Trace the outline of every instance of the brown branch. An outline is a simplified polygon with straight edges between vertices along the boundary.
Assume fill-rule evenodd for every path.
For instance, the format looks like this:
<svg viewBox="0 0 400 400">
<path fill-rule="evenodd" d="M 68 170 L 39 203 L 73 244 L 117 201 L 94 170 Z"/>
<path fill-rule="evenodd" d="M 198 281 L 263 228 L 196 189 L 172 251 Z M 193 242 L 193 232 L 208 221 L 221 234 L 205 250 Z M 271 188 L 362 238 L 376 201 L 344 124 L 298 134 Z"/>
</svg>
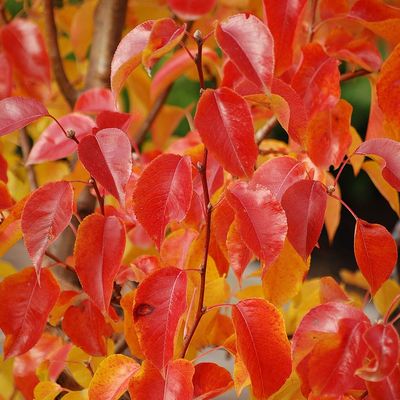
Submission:
<svg viewBox="0 0 400 400">
<path fill-rule="evenodd" d="M 19 137 L 20 145 L 22 151 L 23 159 L 25 165 L 28 158 L 31 149 L 31 145 L 29 136 L 26 128 L 22 128 L 19 133 Z M 29 183 L 31 190 L 34 190 L 38 188 L 38 183 L 35 171 L 33 165 L 27 165 L 26 168 Z"/>
<path fill-rule="evenodd" d="M 340 76 L 340 81 L 342 82 L 346 81 L 359 77 L 368 75 L 372 73 L 373 72 L 364 69 L 360 69 L 353 72 L 351 72 L 345 73 Z"/>
<path fill-rule="evenodd" d="M 54 13 L 54 4 L 53 0 L 44 0 L 44 15 L 48 48 L 49 54 L 52 64 L 53 73 L 59 88 L 63 96 L 71 108 L 73 108 L 78 95 L 77 91 L 69 81 L 65 72 L 59 48 L 58 41 L 57 26 L 56 28 Z"/>
<path fill-rule="evenodd" d="M 211 224 L 212 206 L 210 200 L 207 178 L 207 165 L 208 151 L 206 147 L 204 147 L 203 161 L 197 165 L 198 170 L 201 177 L 206 215 L 206 226 L 205 224 L 206 233 L 203 256 L 203 260 L 200 271 L 200 283 L 198 304 L 194 322 L 188 334 L 184 339 L 183 347 L 181 357 L 184 358 L 194 335 L 202 317 L 206 311 L 204 303 L 208 257 L 211 235 Z M 203 40 L 200 31 L 196 31 L 194 35 L 198 48 L 197 55 L 196 53 L 195 61 L 199 77 L 201 92 L 205 90 L 204 80 L 203 75 L 202 56 Z"/>
<path fill-rule="evenodd" d="M 112 58 L 121 38 L 125 20 L 127 5 L 127 0 L 100 0 L 96 8 L 94 18 L 94 30 L 88 70 L 85 85 L 86 89 L 97 87 L 110 87 L 110 71 Z"/>
</svg>

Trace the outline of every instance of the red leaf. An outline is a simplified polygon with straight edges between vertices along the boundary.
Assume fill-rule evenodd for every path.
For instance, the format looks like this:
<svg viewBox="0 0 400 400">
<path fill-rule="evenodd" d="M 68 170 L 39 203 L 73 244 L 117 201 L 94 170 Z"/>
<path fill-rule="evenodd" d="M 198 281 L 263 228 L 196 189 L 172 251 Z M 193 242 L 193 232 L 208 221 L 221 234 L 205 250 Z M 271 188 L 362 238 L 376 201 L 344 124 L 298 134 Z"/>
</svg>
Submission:
<svg viewBox="0 0 400 400">
<path fill-rule="evenodd" d="M 119 200 L 122 206 L 125 202 L 125 187 L 131 175 L 132 168 L 131 145 L 128 136 L 122 131 L 116 128 L 109 128 L 98 131 L 95 135 L 86 136 L 79 144 L 78 149 L 79 158 L 84 166 L 93 177 L 110 193 Z"/>
<path fill-rule="evenodd" d="M 287 224 L 285 214 L 281 206 L 268 189 L 264 187 L 260 187 L 252 188 L 247 182 L 239 181 L 230 185 L 226 193 L 227 198 L 230 204 L 235 211 L 237 224 L 239 232 L 247 246 L 267 265 L 273 262 L 278 256 L 283 247 L 287 231 Z"/>
<path fill-rule="evenodd" d="M 8 165 L 7 160 L 2 156 L 4 155 L 0 154 L 0 181 L 2 181 L 5 183 L 9 182 L 8 181 L 7 173 Z"/>
<path fill-rule="evenodd" d="M 99 129 L 112 128 L 117 128 L 127 133 L 129 127 L 132 122 L 134 118 L 132 114 L 126 113 L 122 113 L 110 111 L 101 111 L 96 118 L 96 123 Z"/>
<path fill-rule="evenodd" d="M 232 317 L 237 339 L 237 348 L 239 356 L 243 361 L 249 373 L 253 392 L 255 397 L 262 399 L 267 398 L 278 390 L 284 383 L 291 373 L 292 365 L 290 349 L 290 344 L 286 335 L 283 318 L 280 312 L 270 303 L 265 300 L 259 299 L 249 299 L 240 302 L 233 307 L 232 313 Z"/>
<path fill-rule="evenodd" d="M 246 245 L 243 240 L 238 230 L 237 224 L 235 221 L 231 226 L 229 230 L 226 242 L 230 264 L 240 284 L 241 282 L 242 275 L 247 266 L 250 262 L 252 258 L 252 253 Z"/>
<path fill-rule="evenodd" d="M 116 111 L 114 99 L 112 92 L 108 89 L 104 88 L 92 88 L 80 94 L 75 104 L 74 109 L 76 111 L 84 112 L 89 113 L 98 113 L 104 111 Z"/>
<path fill-rule="evenodd" d="M 180 318 L 186 309 L 186 292 L 187 278 L 185 272 L 176 268 L 171 267 L 167 267 L 153 273 L 142 282 L 139 286 L 136 293 L 134 310 L 133 311 L 135 326 L 141 348 L 146 357 L 160 370 L 164 369 L 172 358 L 174 353 L 174 340 Z"/>
<path fill-rule="evenodd" d="M 218 24 L 215 33 L 218 44 L 225 53 L 247 79 L 254 83 L 260 92 L 269 92 L 272 84 L 274 69 L 274 59 L 273 38 L 267 26 L 262 23 L 256 16 L 249 14 L 238 14 L 228 18 L 223 22 Z"/>
<path fill-rule="evenodd" d="M 397 247 L 392 235 L 388 232 L 386 228 L 378 224 L 371 224 L 361 219 L 357 219 L 354 238 L 354 250 L 357 263 L 362 273 L 367 280 L 371 287 L 371 292 L 373 296 L 381 286 L 389 277 L 395 266 L 397 258 Z"/>
<path fill-rule="evenodd" d="M 290 85 L 279 79 L 274 79 L 272 86 L 272 93 L 281 97 L 287 104 L 287 110 L 280 110 L 279 108 L 275 107 L 274 111 L 279 119 L 279 114 L 284 113 L 288 113 L 286 125 L 280 117 L 279 121 L 282 126 L 288 133 L 291 139 L 300 144 L 304 141 L 308 120 L 307 112 L 303 100 L 300 96 Z"/>
<path fill-rule="evenodd" d="M 88 394 L 90 399 L 105 400 L 115 400 L 120 398 L 128 388 L 131 377 L 139 370 L 140 366 L 138 363 L 131 358 L 121 354 L 113 354 L 102 361 L 99 365 L 90 383 Z"/>
<path fill-rule="evenodd" d="M 0 53 L 0 100 L 10 96 L 12 91 L 12 69 L 11 64 L 8 59 L 4 53 Z"/>
<path fill-rule="evenodd" d="M 366 381 L 377 382 L 389 377 L 396 367 L 398 362 L 399 354 L 399 336 L 395 328 L 390 324 L 386 325 L 380 324 L 376 324 L 368 329 L 364 334 L 364 340 L 367 344 L 371 353 L 372 353 L 367 364 L 355 373 Z"/>
<path fill-rule="evenodd" d="M 115 98 L 116 98 L 124 85 L 127 78 L 134 69 L 140 64 L 143 51 L 147 45 L 154 22 L 153 20 L 149 20 L 137 26 L 124 37 L 119 44 L 114 54 L 111 65 L 111 87 Z"/>
<path fill-rule="evenodd" d="M 281 75 L 284 72 L 292 65 L 293 55 L 293 45 L 296 29 L 303 9 L 306 3 L 306 0 L 272 0 L 263 0 L 264 13 L 267 24 L 274 38 L 274 49 L 276 65 L 275 68 L 275 72 L 277 76 Z"/>
<path fill-rule="evenodd" d="M 379 400 L 383 399 L 388 400 L 397 400 L 400 396 L 400 367 L 398 364 L 393 371 L 390 376 L 378 382 L 371 382 L 367 381 L 366 384 L 368 391 L 368 396 L 370 400 Z"/>
<path fill-rule="evenodd" d="M 209 150 L 225 169 L 233 175 L 241 177 L 252 176 L 258 153 L 258 151 L 254 138 L 254 131 L 251 114 L 249 107 L 244 99 L 233 91 L 227 88 L 221 88 L 216 90 L 207 89 L 202 95 L 198 104 L 197 111 L 195 117 L 195 125 L 204 143 Z"/>
<path fill-rule="evenodd" d="M 205 363 L 200 363 L 195 366 L 195 370 L 193 378 L 194 392 L 194 399 L 199 400 L 205 400 L 215 398 L 230 389 L 233 385 L 233 381 L 229 372 L 224 368 L 214 363 L 204 362 Z"/>
<path fill-rule="evenodd" d="M 352 140 L 350 129 L 352 106 L 344 100 L 339 100 L 335 106 L 329 109 L 315 113 L 309 123 L 307 130 L 307 151 L 310 158 L 316 166 L 326 169 L 331 165 L 338 168 L 348 150 Z"/>
<path fill-rule="evenodd" d="M 6 336 L 4 347 L 4 352 L 5 358 L 8 358 L 25 353 L 37 343 L 44 329 L 49 313 L 55 304 L 60 293 L 60 287 L 49 270 L 42 270 L 40 286 L 33 268 L 27 268 L 4 279 L 0 284 L 0 327 Z"/>
<path fill-rule="evenodd" d="M 43 131 L 39 139 L 32 148 L 26 163 L 27 165 L 64 158 L 76 151 L 78 147 L 75 141 L 67 138 L 57 123 L 54 121 Z M 91 133 L 93 128 L 96 126 L 92 119 L 86 116 L 77 113 L 73 113 L 62 117 L 58 121 L 63 126 L 66 131 L 73 130 L 77 139 L 80 140 Z"/>
<path fill-rule="evenodd" d="M 49 183 L 33 192 L 27 201 L 22 212 L 21 223 L 22 230 L 26 247 L 35 267 L 39 278 L 44 254 L 46 250 L 58 237 L 68 225 L 71 219 L 73 210 L 73 192 L 72 185 L 67 182 L 62 181 Z"/>
<path fill-rule="evenodd" d="M 158 400 L 176 399 L 183 400 L 193 400 L 193 387 L 192 380 L 194 372 L 194 367 L 190 361 L 182 359 L 177 359 L 169 363 L 166 370 L 165 377 L 150 363 L 146 360 L 142 363 L 141 370 L 131 379 L 129 387 L 129 393 L 132 400 L 141 400 L 145 399 Z"/>
<path fill-rule="evenodd" d="M 288 239 L 299 254 L 305 259 L 310 255 L 319 238 L 323 226 L 327 200 L 327 196 L 325 188 L 319 181 L 307 180 L 302 180 L 295 183 L 287 189 L 282 198 L 281 204 L 285 211 L 288 223 Z"/>
<path fill-rule="evenodd" d="M 151 68 L 159 58 L 173 49 L 183 38 L 185 31 L 186 25 L 178 26 L 174 20 L 170 18 L 164 18 L 154 22 L 148 42 L 142 54 L 142 63 L 145 68 Z"/>
<path fill-rule="evenodd" d="M 133 196 L 135 204 L 134 206 L 137 219 L 143 226 L 159 248 L 164 238 L 165 229 L 169 222 L 174 221 L 182 221 L 185 217 L 189 209 L 192 195 L 192 175 L 190 158 L 171 154 L 163 154 L 152 161 L 146 168 L 138 180 L 136 188 Z"/>
<path fill-rule="evenodd" d="M 212 10 L 216 4 L 216 0 L 204 0 L 200 1 L 196 0 L 167 0 L 168 5 L 177 16 L 184 20 L 195 20 Z"/>
<path fill-rule="evenodd" d="M 9 97 L 0 101 L 0 137 L 8 133 L 12 132 L 25 126 L 41 117 L 48 115 L 48 111 L 41 102 L 33 99 L 22 97 Z"/>
<path fill-rule="evenodd" d="M 7 209 L 13 206 L 14 205 L 14 201 L 11 196 L 8 190 L 7 186 L 5 182 L 0 181 L 0 211 Z"/>
<path fill-rule="evenodd" d="M 360 145 L 355 154 L 365 154 L 363 155 L 373 154 L 383 158 L 382 165 L 383 166 L 382 173 L 383 177 L 398 191 L 400 191 L 400 142 L 385 138 L 369 139 Z"/>
<path fill-rule="evenodd" d="M 315 43 L 311 43 L 303 47 L 303 58 L 299 68 L 293 78 L 292 82 L 292 86 L 302 98 L 310 117 L 315 113 L 334 106 L 339 99 L 340 95 L 340 77 L 337 60 L 328 56 L 319 44 Z"/>
<path fill-rule="evenodd" d="M 300 323 L 293 336 L 292 344 L 293 364 L 297 367 L 302 360 L 310 353 L 323 334 L 337 333 L 339 330 L 339 323 L 343 320 L 353 321 L 354 326 L 359 322 L 370 324 L 367 316 L 361 310 L 344 303 L 334 302 L 328 302 L 311 309 L 304 317 Z"/>
<path fill-rule="evenodd" d="M 291 157 L 282 157 L 274 158 L 263 164 L 256 170 L 250 182 L 250 187 L 254 189 L 258 186 L 264 186 L 270 190 L 272 195 L 279 201 L 281 201 L 283 195 L 289 187 L 300 180 L 303 180 L 306 176 L 306 172 L 304 164 Z"/>
<path fill-rule="evenodd" d="M 113 289 L 114 280 L 119 270 L 125 247 L 125 229 L 119 218 L 112 216 L 107 217 L 97 214 L 92 214 L 85 218 L 79 226 L 74 251 L 76 272 L 84 290 L 89 296 L 96 306 L 105 314 L 109 307 Z"/>
<path fill-rule="evenodd" d="M 18 77 L 27 94 L 40 99 L 49 97 L 50 91 L 51 78 L 50 71 L 50 61 L 48 56 L 44 39 L 37 25 L 28 19 L 16 18 L 12 22 L 3 26 L 1 30 L 1 38 L 3 47 L 13 66 L 18 72 Z"/>
<path fill-rule="evenodd" d="M 62 323 L 62 328 L 66 335 L 68 335 L 72 342 L 87 353 L 94 356 L 103 356 L 107 354 L 106 338 L 112 334 L 112 329 L 106 322 L 103 316 L 94 304 L 90 300 L 86 299 L 78 306 L 73 306 L 69 307 L 64 316 Z"/>
</svg>

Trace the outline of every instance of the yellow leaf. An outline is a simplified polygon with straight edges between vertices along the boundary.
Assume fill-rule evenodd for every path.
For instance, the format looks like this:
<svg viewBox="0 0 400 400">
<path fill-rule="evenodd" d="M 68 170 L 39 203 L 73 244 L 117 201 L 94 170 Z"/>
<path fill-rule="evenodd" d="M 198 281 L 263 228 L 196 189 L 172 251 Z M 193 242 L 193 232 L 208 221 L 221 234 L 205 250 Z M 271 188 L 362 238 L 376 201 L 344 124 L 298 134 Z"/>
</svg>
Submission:
<svg viewBox="0 0 400 400">
<path fill-rule="evenodd" d="M 254 285 L 252 286 L 248 286 L 236 292 L 235 295 L 239 300 L 244 300 L 249 298 L 253 298 L 257 297 L 262 298 L 264 297 L 264 292 L 262 286 L 258 285 Z"/>
<path fill-rule="evenodd" d="M 0 260 L 0 276 L 1 278 L 5 278 L 8 276 L 13 274 L 17 272 L 17 271 L 12 264 L 4 260 Z"/>
<path fill-rule="evenodd" d="M 327 205 L 324 219 L 329 241 L 331 244 L 333 240 L 340 222 L 341 214 L 341 202 L 330 196 L 327 196 Z M 328 172 L 326 176 L 327 180 L 326 185 L 333 185 L 334 179 Z M 341 198 L 341 193 L 339 185 L 336 185 L 335 194 L 337 197 Z"/>
<path fill-rule="evenodd" d="M 380 288 L 376 293 L 373 299 L 374 304 L 380 315 L 384 316 L 389 308 L 393 300 L 396 296 L 400 294 L 400 286 L 394 279 L 390 279 L 385 281 Z M 397 307 L 400 303 L 400 299 L 397 303 Z"/>
<path fill-rule="evenodd" d="M 133 290 L 122 297 L 120 304 L 123 309 L 124 313 L 124 333 L 125 339 L 131 352 L 131 354 L 139 358 L 144 358 L 141 350 L 136 332 L 134 326 L 133 311 L 135 299 L 135 292 L 137 291 Z"/>
<path fill-rule="evenodd" d="M 279 307 L 286 303 L 298 293 L 302 285 L 302 283 L 309 269 L 310 263 L 310 258 L 306 263 L 302 258 L 295 250 L 288 240 L 286 240 L 283 249 L 278 257 L 273 264 L 270 265 L 265 272 L 262 279 L 265 299 L 271 302 L 278 307 Z"/>
<path fill-rule="evenodd" d="M 83 391 L 75 392 L 70 392 L 65 395 L 62 399 L 65 400 L 89 400 L 88 393 L 88 391 L 86 390 L 81 390 Z"/>
<path fill-rule="evenodd" d="M 3 357 L 0 355 L 0 381 L 1 395 L 5 396 L 5 399 L 9 399 L 14 391 L 13 366 L 13 358 L 3 361 Z"/>
<path fill-rule="evenodd" d="M 301 382 L 296 372 L 294 370 L 291 375 L 287 380 L 280 390 L 273 395 L 269 400 L 300 400 L 305 399 L 301 392 Z"/>
<path fill-rule="evenodd" d="M 354 153 L 357 148 L 361 145 L 362 141 L 362 140 L 355 128 L 351 126 L 350 128 L 350 132 L 352 140 L 347 152 L 347 155 L 350 155 Z M 352 165 L 353 169 L 354 175 L 357 176 L 362 166 L 365 157 L 362 155 L 353 155 L 350 160 L 350 164 Z"/>
<path fill-rule="evenodd" d="M 70 173 L 69 168 L 66 162 L 62 161 L 51 161 L 36 165 L 35 168 L 36 175 L 38 182 L 38 186 L 42 186 L 50 182 L 59 181 L 66 177 Z"/>
<path fill-rule="evenodd" d="M 381 168 L 379 164 L 373 161 L 369 160 L 364 163 L 362 167 L 367 173 L 373 183 L 383 197 L 387 200 L 391 207 L 396 213 L 399 217 L 399 198 L 397 190 L 395 189 L 382 177 Z"/>
<path fill-rule="evenodd" d="M 94 12 L 97 4 L 97 0 L 86 0 L 74 15 L 71 25 L 70 32 L 71 42 L 77 59 L 81 60 L 85 58 L 92 38 L 93 28 L 93 22 Z"/>
<path fill-rule="evenodd" d="M 235 358 L 233 376 L 235 390 L 238 397 L 239 397 L 244 388 L 245 388 L 250 385 L 250 377 L 246 367 L 240 357 L 236 354 Z"/>
<path fill-rule="evenodd" d="M 359 270 L 353 272 L 348 270 L 342 269 L 344 270 L 340 270 L 339 274 L 343 282 L 349 285 L 352 285 L 365 290 L 369 290 L 370 288 L 368 283 L 364 277 Z"/>
<path fill-rule="evenodd" d="M 63 390 L 61 386 L 54 382 L 50 381 L 45 381 L 43 382 L 39 382 L 36 386 L 34 390 L 34 399 L 37 400 L 54 400 L 58 394 L 62 392 Z"/>
</svg>

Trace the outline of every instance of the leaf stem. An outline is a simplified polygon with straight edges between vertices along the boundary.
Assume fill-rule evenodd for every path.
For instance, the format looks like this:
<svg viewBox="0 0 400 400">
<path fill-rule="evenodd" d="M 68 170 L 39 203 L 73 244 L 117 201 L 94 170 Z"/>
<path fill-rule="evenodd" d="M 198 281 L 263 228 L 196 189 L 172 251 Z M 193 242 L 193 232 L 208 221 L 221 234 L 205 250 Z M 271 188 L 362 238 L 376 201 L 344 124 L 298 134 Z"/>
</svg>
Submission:
<svg viewBox="0 0 400 400">
<path fill-rule="evenodd" d="M 384 317 L 384 323 L 387 324 L 390 316 L 393 312 L 395 308 L 396 304 L 400 299 L 400 294 L 397 294 L 392 301 Z M 397 318 L 398 320 L 398 317 L 397 317 L 390 323 L 394 323 Z"/>
<path fill-rule="evenodd" d="M 105 215 L 104 202 L 104 198 L 100 193 L 96 180 L 91 176 L 89 180 L 89 182 L 93 187 L 95 191 L 99 203 L 100 209 L 102 214 Z"/>
<path fill-rule="evenodd" d="M 358 218 L 354 211 L 340 198 L 334 194 L 327 191 L 328 195 L 337 200 L 349 211 L 356 221 L 358 220 Z"/>
<path fill-rule="evenodd" d="M 200 175 L 203 191 L 205 211 L 205 224 L 206 234 L 204 246 L 203 260 L 200 272 L 200 283 L 198 304 L 194 322 L 188 334 L 184 339 L 183 347 L 181 356 L 184 358 L 194 335 L 202 317 L 206 311 L 206 308 L 204 304 L 206 280 L 206 275 L 211 234 L 211 226 L 212 204 L 211 206 L 207 177 L 207 168 L 208 150 L 204 146 L 203 161 L 197 164 L 197 168 Z M 202 51 L 204 42 L 200 31 L 196 31 L 193 35 L 198 47 L 198 50 L 195 59 L 196 67 L 198 72 L 200 85 L 200 93 L 202 93 L 205 89 L 202 61 Z"/>
<path fill-rule="evenodd" d="M 68 269 L 74 272 L 75 272 L 75 269 L 70 265 L 63 261 L 55 255 L 49 251 L 45 251 L 45 255 L 54 261 L 58 264 L 62 265 Z"/>
<path fill-rule="evenodd" d="M 372 73 L 373 72 L 363 69 L 358 69 L 357 71 L 345 73 L 340 76 L 340 81 L 343 82 L 359 77 L 368 75 Z"/>
<path fill-rule="evenodd" d="M 60 128 L 66 137 L 67 138 L 72 140 L 77 144 L 79 144 L 79 140 L 76 138 L 75 133 L 74 131 L 66 131 L 57 118 L 50 114 L 48 116 L 54 120 Z"/>
<path fill-rule="evenodd" d="M 335 178 L 333 185 L 336 188 L 338 181 L 344 169 L 344 168 L 350 160 L 350 156 L 343 161 L 341 166 Z"/>
</svg>

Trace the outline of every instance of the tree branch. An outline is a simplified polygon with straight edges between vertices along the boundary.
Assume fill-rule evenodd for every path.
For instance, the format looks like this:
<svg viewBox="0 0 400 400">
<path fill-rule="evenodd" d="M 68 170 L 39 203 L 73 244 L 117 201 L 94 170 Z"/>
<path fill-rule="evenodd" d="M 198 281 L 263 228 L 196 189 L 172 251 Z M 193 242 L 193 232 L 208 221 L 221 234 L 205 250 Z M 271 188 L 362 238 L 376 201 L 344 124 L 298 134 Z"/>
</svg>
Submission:
<svg viewBox="0 0 400 400">
<path fill-rule="evenodd" d="M 85 85 L 86 89 L 97 87 L 110 87 L 110 77 L 111 61 L 120 40 L 124 26 L 127 6 L 127 0 L 100 0 L 96 8 L 94 19 L 94 30 L 88 70 Z"/>
<path fill-rule="evenodd" d="M 66 75 L 63 64 L 59 48 L 58 41 L 57 27 L 56 27 L 54 15 L 54 5 L 53 0 L 44 0 L 44 15 L 48 48 L 49 54 L 52 64 L 53 73 L 61 92 L 63 96 L 72 109 L 74 105 L 78 95 L 77 91 L 69 81 Z"/>
<path fill-rule="evenodd" d="M 371 74 L 371 71 L 369 71 L 364 69 L 360 69 L 353 72 L 351 72 L 345 73 L 340 76 L 340 81 L 342 82 L 350 80 L 358 77 L 365 76 Z"/>
<path fill-rule="evenodd" d="M 19 139 L 23 157 L 23 160 L 25 164 L 28 158 L 31 149 L 31 145 L 29 136 L 26 128 L 22 128 L 19 133 Z M 27 165 L 26 168 L 29 183 L 31 190 L 34 190 L 38 188 L 38 183 L 37 179 L 33 165 Z"/>
</svg>

